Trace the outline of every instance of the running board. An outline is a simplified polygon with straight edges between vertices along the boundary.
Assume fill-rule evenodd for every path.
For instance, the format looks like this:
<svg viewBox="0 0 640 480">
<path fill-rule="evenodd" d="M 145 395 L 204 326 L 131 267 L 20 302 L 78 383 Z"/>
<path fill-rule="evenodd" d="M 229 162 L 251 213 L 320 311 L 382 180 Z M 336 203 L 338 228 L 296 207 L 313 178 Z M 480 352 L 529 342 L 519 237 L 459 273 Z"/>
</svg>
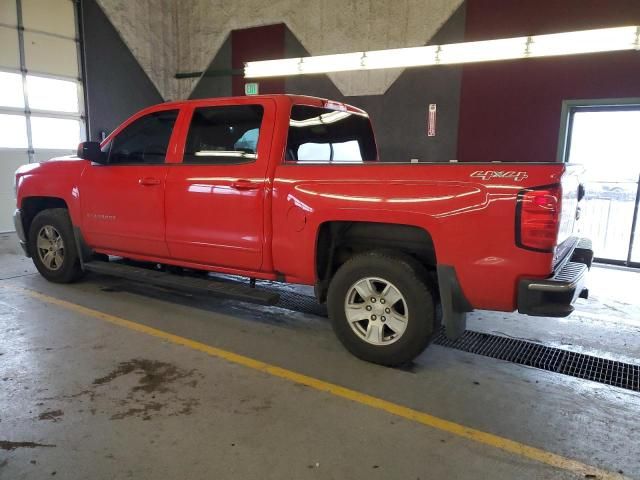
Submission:
<svg viewBox="0 0 640 480">
<path fill-rule="evenodd" d="M 185 276 L 181 276 L 161 271 L 137 267 L 114 262 L 98 261 L 83 263 L 84 270 L 104 275 L 119 277 L 138 282 L 182 291 L 204 293 L 218 297 L 265 305 L 275 305 L 280 300 L 280 295 L 276 293 L 265 291 L 239 284 Z"/>
</svg>

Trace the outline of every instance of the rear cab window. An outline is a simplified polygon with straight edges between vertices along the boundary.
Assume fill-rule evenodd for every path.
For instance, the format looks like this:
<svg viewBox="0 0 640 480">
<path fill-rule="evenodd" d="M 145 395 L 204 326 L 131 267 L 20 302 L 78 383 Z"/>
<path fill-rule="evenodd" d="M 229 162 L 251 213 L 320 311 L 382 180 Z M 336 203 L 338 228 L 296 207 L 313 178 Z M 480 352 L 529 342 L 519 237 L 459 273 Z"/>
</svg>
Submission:
<svg viewBox="0 0 640 480">
<path fill-rule="evenodd" d="M 369 118 L 366 114 L 304 105 L 292 105 L 285 156 L 285 161 L 301 164 L 308 163 L 312 164 L 323 163 L 360 163 L 377 160 L 377 151 L 373 132 Z"/>
</svg>

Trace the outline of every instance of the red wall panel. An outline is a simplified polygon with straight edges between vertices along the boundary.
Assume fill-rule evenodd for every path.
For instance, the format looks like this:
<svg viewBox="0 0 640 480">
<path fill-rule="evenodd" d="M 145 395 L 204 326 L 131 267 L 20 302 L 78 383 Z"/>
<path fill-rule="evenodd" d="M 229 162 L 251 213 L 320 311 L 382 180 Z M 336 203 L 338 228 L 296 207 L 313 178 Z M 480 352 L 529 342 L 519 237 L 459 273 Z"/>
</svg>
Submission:
<svg viewBox="0 0 640 480">
<path fill-rule="evenodd" d="M 555 161 L 563 100 L 609 98 L 640 97 L 640 52 L 595 54 L 467 65 L 463 68 L 458 146 L 458 158 L 462 161 Z M 467 0 L 465 41 L 628 25 L 640 25 L 640 0 Z"/>
<path fill-rule="evenodd" d="M 244 69 L 244 63 L 249 61 L 279 59 L 284 58 L 285 54 L 285 24 L 280 24 L 231 31 L 232 55 L 232 69 Z M 252 80 L 259 82 L 259 94 L 285 93 L 285 82 L 283 78 Z M 244 95 L 244 88 L 245 80 L 242 74 L 233 76 L 232 83 L 232 92 L 234 96 Z"/>
</svg>

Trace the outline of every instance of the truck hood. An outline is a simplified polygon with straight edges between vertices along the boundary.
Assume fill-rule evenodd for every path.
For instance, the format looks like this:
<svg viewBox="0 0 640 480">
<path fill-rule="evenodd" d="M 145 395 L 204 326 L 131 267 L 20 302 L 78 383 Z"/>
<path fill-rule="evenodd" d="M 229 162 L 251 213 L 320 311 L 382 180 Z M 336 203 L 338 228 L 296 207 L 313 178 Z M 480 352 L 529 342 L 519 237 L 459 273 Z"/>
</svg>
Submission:
<svg viewBox="0 0 640 480">
<path fill-rule="evenodd" d="M 74 155 L 55 157 L 41 162 L 22 165 L 16 171 L 16 175 L 23 175 L 29 173 L 42 173 L 50 171 L 57 168 L 55 165 L 72 163 L 72 164 L 76 165 L 86 161 Z"/>
</svg>

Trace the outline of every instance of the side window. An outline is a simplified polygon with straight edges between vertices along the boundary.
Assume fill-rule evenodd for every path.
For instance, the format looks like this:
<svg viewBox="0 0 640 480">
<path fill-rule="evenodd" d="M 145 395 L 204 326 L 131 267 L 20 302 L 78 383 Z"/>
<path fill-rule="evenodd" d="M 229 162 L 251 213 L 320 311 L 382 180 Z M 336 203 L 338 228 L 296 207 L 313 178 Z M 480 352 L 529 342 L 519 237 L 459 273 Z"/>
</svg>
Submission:
<svg viewBox="0 0 640 480">
<path fill-rule="evenodd" d="M 127 126 L 114 138 L 106 148 L 110 147 L 109 160 L 109 165 L 144 164 L 160 164 L 164 163 L 169 142 L 174 125 L 178 115 L 178 110 L 166 110 L 145 115 Z"/>
<path fill-rule="evenodd" d="M 377 150 L 369 118 L 365 115 L 351 112 L 300 105 L 294 105 L 291 111 L 285 160 L 300 163 L 358 163 L 377 160 Z"/>
<path fill-rule="evenodd" d="M 254 162 L 257 157 L 257 150 L 260 128 L 263 116 L 263 107 L 259 105 L 238 105 L 234 106 L 218 106 L 195 108 L 186 143 L 183 163 L 190 164 L 233 164 Z"/>
</svg>

